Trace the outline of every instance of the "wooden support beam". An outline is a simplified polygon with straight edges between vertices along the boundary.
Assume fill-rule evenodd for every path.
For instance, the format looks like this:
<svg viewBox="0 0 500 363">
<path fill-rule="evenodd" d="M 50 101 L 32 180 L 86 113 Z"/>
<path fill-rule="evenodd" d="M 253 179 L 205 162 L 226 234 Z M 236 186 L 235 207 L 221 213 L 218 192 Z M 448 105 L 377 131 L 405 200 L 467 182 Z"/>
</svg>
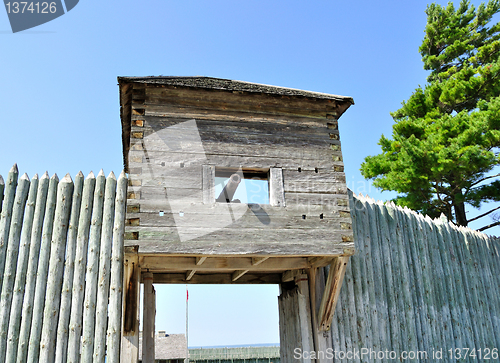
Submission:
<svg viewBox="0 0 500 363">
<path fill-rule="evenodd" d="M 313 337 L 313 346 L 315 351 L 318 351 L 319 345 L 316 326 L 317 328 L 317 324 L 316 295 L 316 280 L 318 269 L 316 268 L 308 268 L 307 272 L 309 284 L 309 294 L 310 302 L 311 318 Z"/>
<path fill-rule="evenodd" d="M 232 279 L 231 277 L 232 282 L 234 282 L 238 280 L 240 278 L 249 271 L 247 270 L 236 270 L 232 275 Z"/>
<path fill-rule="evenodd" d="M 234 283 L 239 284 L 277 284 L 281 282 L 281 273 L 257 274 L 250 272 L 243 275 L 235 281 L 232 280 L 232 273 L 220 273 L 202 274 L 197 272 L 190 280 L 186 280 L 186 273 L 154 273 L 154 283 L 187 284 L 185 283 L 194 284 L 230 284 Z"/>
<path fill-rule="evenodd" d="M 203 264 L 203 262 L 208 258 L 205 256 L 201 256 L 203 257 L 196 257 L 196 265 L 198 265 L 198 266 Z"/>
<path fill-rule="evenodd" d="M 329 331 L 337 302 L 349 257 L 343 256 L 334 259 L 330 266 L 329 272 L 321 302 L 318 314 L 318 329 L 321 331 Z"/>
<path fill-rule="evenodd" d="M 139 325 L 140 287 L 140 274 L 141 270 L 138 263 L 138 246 L 125 247 L 124 267 L 123 290 L 123 307 L 121 355 L 120 363 L 137 363 L 139 356 Z"/>
<path fill-rule="evenodd" d="M 144 255 L 140 257 L 140 265 L 143 270 L 148 269 L 155 272 L 180 271 L 184 271 L 193 270 L 209 272 L 220 270 L 234 270 L 265 271 L 282 271 L 294 269 L 305 269 L 311 267 L 307 257 L 268 258 L 253 265 L 253 258 L 249 257 L 212 257 L 205 259 L 203 263 L 197 264 L 197 259 L 192 257 L 170 256 L 158 256 Z"/>
<path fill-rule="evenodd" d="M 333 259 L 332 257 L 328 257 L 318 256 L 316 257 L 309 257 L 308 260 L 309 265 L 313 268 L 322 267 L 327 265 L 330 264 Z"/>
<path fill-rule="evenodd" d="M 142 363 L 155 363 L 155 293 L 153 285 L 153 274 L 149 272 L 143 274 L 144 288 L 144 297 L 143 312 L 144 324 L 142 344 Z"/>
<path fill-rule="evenodd" d="M 282 282 L 289 282 L 294 281 L 296 277 L 302 274 L 304 274 L 304 271 L 302 270 L 287 270 L 289 271 L 285 271 L 282 275 Z"/>
<path fill-rule="evenodd" d="M 300 269 L 294 278 L 295 283 L 298 288 L 297 304 L 298 310 L 296 314 L 298 313 L 298 317 L 302 347 L 302 351 L 312 351 L 315 349 L 314 344 L 314 332 L 312 331 L 310 298 L 309 293 L 309 286 L 308 275 Z M 309 357 L 303 357 L 303 363 L 312 363 L 314 360 Z"/>
<path fill-rule="evenodd" d="M 194 275 L 196 272 L 196 270 L 191 270 L 187 272 L 186 275 L 186 279 L 187 281 L 191 280 L 191 279 Z"/>
<path fill-rule="evenodd" d="M 255 266 L 256 266 L 269 259 L 269 257 L 252 257 L 252 265 Z"/>
</svg>

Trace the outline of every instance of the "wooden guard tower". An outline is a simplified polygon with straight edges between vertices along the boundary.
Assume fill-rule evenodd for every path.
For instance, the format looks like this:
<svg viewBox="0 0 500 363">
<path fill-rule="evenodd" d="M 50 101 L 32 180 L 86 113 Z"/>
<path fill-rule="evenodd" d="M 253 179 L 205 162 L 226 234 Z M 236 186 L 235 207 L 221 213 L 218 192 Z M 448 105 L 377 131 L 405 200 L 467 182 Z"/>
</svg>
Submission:
<svg viewBox="0 0 500 363">
<path fill-rule="evenodd" d="M 139 284 L 144 281 L 147 299 L 151 283 L 274 283 L 282 285 L 282 291 L 306 281 L 307 291 L 302 291 L 310 300 L 310 317 L 313 334 L 328 330 L 348 259 L 355 251 L 337 120 L 353 102 L 353 98 L 209 77 L 119 77 L 124 166 L 129 175 L 125 240 L 124 317 L 124 337 L 122 349 L 126 361 L 133 361 L 138 342 L 137 313 Z M 317 277 L 319 268 L 331 266 L 322 283 Z M 148 322 L 144 321 L 144 344 L 148 343 Z M 234 189 L 248 197 L 244 200 L 234 193 Z M 318 339 L 314 337 L 314 347 L 319 348 Z"/>
</svg>

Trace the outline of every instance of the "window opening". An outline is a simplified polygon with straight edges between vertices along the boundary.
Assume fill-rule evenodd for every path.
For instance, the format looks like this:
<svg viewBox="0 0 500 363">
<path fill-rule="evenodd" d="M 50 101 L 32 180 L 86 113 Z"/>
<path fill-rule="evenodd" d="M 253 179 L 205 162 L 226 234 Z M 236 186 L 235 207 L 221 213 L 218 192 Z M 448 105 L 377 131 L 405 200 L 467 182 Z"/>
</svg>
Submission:
<svg viewBox="0 0 500 363">
<path fill-rule="evenodd" d="M 217 202 L 256 204 L 269 204 L 269 170 L 256 170 L 215 168 L 215 197 Z"/>
</svg>

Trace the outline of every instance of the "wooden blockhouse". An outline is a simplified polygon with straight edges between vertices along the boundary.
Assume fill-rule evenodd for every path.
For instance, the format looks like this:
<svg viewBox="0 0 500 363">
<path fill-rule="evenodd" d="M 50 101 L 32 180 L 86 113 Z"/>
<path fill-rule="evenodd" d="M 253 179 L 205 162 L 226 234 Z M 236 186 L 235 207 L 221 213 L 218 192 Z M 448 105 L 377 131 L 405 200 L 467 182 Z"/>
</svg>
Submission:
<svg viewBox="0 0 500 363">
<path fill-rule="evenodd" d="M 129 178 L 125 239 L 125 285 L 127 289 L 125 299 L 125 336 L 133 333 L 136 318 L 135 310 L 134 284 L 140 281 L 140 271 L 148 271 L 148 283 L 284 283 L 293 281 L 306 272 L 310 277 L 320 267 L 331 265 L 325 296 L 318 300 L 317 327 L 328 329 L 348 257 L 355 252 L 337 119 L 354 103 L 353 98 L 245 82 L 205 77 L 119 77 L 124 166 Z"/>
</svg>

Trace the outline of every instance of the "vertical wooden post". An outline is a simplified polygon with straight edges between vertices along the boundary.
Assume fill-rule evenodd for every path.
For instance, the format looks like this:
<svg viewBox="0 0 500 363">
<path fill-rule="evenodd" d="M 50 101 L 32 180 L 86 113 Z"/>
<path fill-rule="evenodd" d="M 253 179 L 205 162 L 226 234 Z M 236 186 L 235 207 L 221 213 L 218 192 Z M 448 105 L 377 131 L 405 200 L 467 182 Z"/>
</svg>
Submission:
<svg viewBox="0 0 500 363">
<path fill-rule="evenodd" d="M 295 277 L 295 284 L 297 285 L 299 294 L 298 295 L 298 311 L 300 326 L 300 330 L 302 345 L 301 350 L 310 352 L 314 350 L 314 344 L 312 326 L 312 319 L 311 311 L 312 313 L 310 302 L 308 276 L 305 274 L 301 274 Z M 305 357 L 303 360 L 304 363 L 310 363 L 312 359 Z"/>
<path fill-rule="evenodd" d="M 50 179 L 45 216 L 43 223 L 42 238 L 40 250 L 34 298 L 32 310 L 32 320 L 28 322 L 26 333 L 29 337 L 29 343 L 27 347 L 27 362 L 32 363 L 38 362 L 40 342 L 42 327 L 42 319 L 45 303 L 45 295 L 47 284 L 47 279 L 49 264 L 51 244 L 54 222 L 54 216 L 56 208 L 57 188 L 59 180 L 55 173 Z M 25 361 L 25 351 L 18 349 L 18 361 Z M 19 348 L 23 348 L 25 344 L 20 344 Z M 28 338 L 23 336 L 20 339 Z"/>
<path fill-rule="evenodd" d="M 16 163 L 9 172 L 6 183 L 4 193 L 2 205 L 2 212 L 0 218 L 0 290 L 2 285 L 5 262 L 5 257 L 11 221 L 15 195 L 18 177 L 18 169 Z"/>
<path fill-rule="evenodd" d="M 143 274 L 144 290 L 143 317 L 144 321 L 143 336 L 142 363 L 155 363 L 155 293 L 153 285 L 153 273 L 148 272 Z"/>
<path fill-rule="evenodd" d="M 69 334 L 66 361 L 61 354 L 61 361 L 65 361 L 68 363 L 75 363 L 79 362 L 80 350 L 80 340 L 82 328 L 82 323 L 85 283 L 85 274 L 87 262 L 89 234 L 93 207 L 93 203 L 96 180 L 94 175 L 91 171 L 84 182 L 83 192 L 80 212 L 74 268 L 73 287 L 70 319 L 69 326 Z M 58 357 L 56 350 L 56 360 Z"/>
<path fill-rule="evenodd" d="M 114 214 L 116 191 L 116 177 L 112 171 L 108 177 L 106 183 L 101 240 L 99 259 L 99 272 L 95 320 L 94 349 L 93 358 L 95 363 L 104 363 L 106 354 L 106 336 L 108 312 L 109 294 L 109 285 L 111 261 L 111 256 L 114 218 Z"/>
<path fill-rule="evenodd" d="M 55 345 L 57 334 L 57 327 L 59 315 L 63 277 L 67 235 L 69 223 L 74 185 L 69 173 L 59 183 L 57 195 L 57 202 L 55 214 L 53 236 L 50 249 L 50 256 L 46 290 L 45 297 L 46 301 L 43 313 L 43 319 L 40 342 L 39 362 L 53 362 L 55 355 Z M 37 319 L 42 320 L 40 315 Z"/>
<path fill-rule="evenodd" d="M 0 359 L 4 362 L 7 344 L 7 338 L 9 318 L 11 310 L 12 297 L 16 272 L 22 223 L 30 182 L 28 177 L 25 173 L 20 179 L 17 188 L 13 210 L 5 261 L 5 271 L 3 275 L 3 284 L 1 289 L 0 308 Z"/>
<path fill-rule="evenodd" d="M 36 283 L 42 236 L 42 227 L 44 223 L 48 194 L 50 180 L 47 171 L 40 179 L 36 202 L 36 206 L 30 243 L 29 254 L 24 297 L 22 303 L 21 324 L 16 335 L 13 336 L 13 339 L 17 340 L 17 351 L 9 354 L 9 344 L 7 350 L 7 357 L 6 361 L 13 363 L 17 361 L 23 362 L 26 360 L 30 335 L 32 318 L 33 307 L 35 296 Z"/>
<path fill-rule="evenodd" d="M 140 288 L 140 276 L 141 270 L 139 266 L 138 255 L 138 246 L 125 247 L 124 267 L 123 290 L 123 317 L 122 322 L 123 326 L 122 330 L 121 355 L 120 363 L 137 363 L 139 351 L 139 314 L 140 296 L 139 292 Z"/>
<path fill-rule="evenodd" d="M 103 210 L 106 178 L 102 169 L 96 179 L 96 186 L 94 194 L 92 221 L 90 232 L 88 257 L 85 289 L 81 349 L 81 362 L 91 362 L 93 358 L 95 323 L 95 311 L 97 295 L 98 276 L 99 264 L 99 255 L 103 216 Z"/>
<path fill-rule="evenodd" d="M 317 289 L 316 288 L 317 275 L 318 269 L 314 267 L 307 270 L 308 279 L 309 285 L 310 310 L 312 329 L 312 338 L 314 351 L 317 351 L 319 344 L 317 340 L 318 338 L 317 331 L 318 333 L 317 313 L 316 304 L 317 300 L 316 293 Z"/>
<path fill-rule="evenodd" d="M 112 363 L 118 363 L 120 360 L 120 347 L 121 331 L 122 307 L 124 255 L 124 237 L 127 189 L 127 185 L 128 181 L 123 170 L 117 182 L 113 236 L 110 280 L 109 311 L 109 316 L 107 336 L 107 362 Z"/>
<path fill-rule="evenodd" d="M 57 335 L 55 359 L 55 363 L 61 363 L 66 362 L 67 346 L 68 346 L 69 326 L 72 298 L 72 289 L 77 242 L 78 224 L 82 199 L 82 193 L 84 182 L 84 177 L 81 171 L 75 176 L 74 187 L 68 232 L 64 271 L 64 276 L 61 294 L 59 321 L 57 327 Z"/>
<path fill-rule="evenodd" d="M 34 223 L 36 202 L 39 182 L 38 175 L 35 175 L 32 179 L 28 196 L 23 223 L 16 276 L 15 280 L 10 319 L 5 362 L 16 363 L 17 349 L 21 322 L 23 301 L 25 290 L 27 283 L 26 279 L 29 262 L 29 254 L 31 243 L 30 239 Z"/>
</svg>

